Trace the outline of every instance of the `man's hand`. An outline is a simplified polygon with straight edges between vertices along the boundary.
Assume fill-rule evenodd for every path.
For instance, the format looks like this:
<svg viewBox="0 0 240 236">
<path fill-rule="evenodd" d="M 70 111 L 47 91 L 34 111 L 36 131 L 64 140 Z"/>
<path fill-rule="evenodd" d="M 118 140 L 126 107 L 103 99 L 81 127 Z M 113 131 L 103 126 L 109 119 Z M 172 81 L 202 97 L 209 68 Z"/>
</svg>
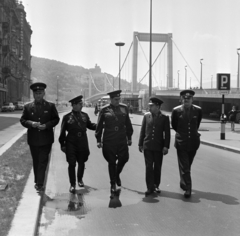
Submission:
<svg viewBox="0 0 240 236">
<path fill-rule="evenodd" d="M 165 155 L 168 153 L 168 148 L 164 147 L 162 152 L 164 156 Z"/>
<path fill-rule="evenodd" d="M 139 146 L 139 151 L 142 152 L 143 152 L 143 146 Z"/>
<path fill-rule="evenodd" d="M 97 147 L 100 148 L 104 147 L 103 146 L 103 145 L 100 141 L 98 144 L 97 142 Z"/>
<path fill-rule="evenodd" d="M 61 148 L 62 152 L 66 153 L 66 146 L 62 146 Z"/>
<path fill-rule="evenodd" d="M 39 128 L 37 129 L 44 130 L 46 129 L 46 125 L 44 124 L 41 125 L 41 124 L 37 127 Z"/>
<path fill-rule="evenodd" d="M 32 127 L 34 128 L 38 128 L 40 124 L 40 122 L 32 122 Z"/>
<path fill-rule="evenodd" d="M 127 141 L 128 146 L 131 146 L 132 145 L 132 141 L 130 140 Z"/>
</svg>

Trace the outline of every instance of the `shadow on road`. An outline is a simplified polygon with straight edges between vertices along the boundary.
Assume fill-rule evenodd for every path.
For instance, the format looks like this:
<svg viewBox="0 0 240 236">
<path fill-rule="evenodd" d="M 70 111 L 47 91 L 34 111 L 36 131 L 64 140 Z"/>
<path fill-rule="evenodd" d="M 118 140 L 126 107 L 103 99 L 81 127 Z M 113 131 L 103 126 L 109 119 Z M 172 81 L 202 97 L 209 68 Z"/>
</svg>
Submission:
<svg viewBox="0 0 240 236">
<path fill-rule="evenodd" d="M 191 198 L 187 199 L 184 198 L 183 194 L 177 193 L 176 192 L 162 191 L 161 196 L 164 197 L 168 198 L 177 199 L 188 202 L 196 203 L 200 203 L 202 199 L 221 202 L 228 205 L 239 205 L 239 199 L 236 198 L 229 195 L 216 193 L 199 191 L 200 190 L 192 190 L 192 194 Z"/>
</svg>

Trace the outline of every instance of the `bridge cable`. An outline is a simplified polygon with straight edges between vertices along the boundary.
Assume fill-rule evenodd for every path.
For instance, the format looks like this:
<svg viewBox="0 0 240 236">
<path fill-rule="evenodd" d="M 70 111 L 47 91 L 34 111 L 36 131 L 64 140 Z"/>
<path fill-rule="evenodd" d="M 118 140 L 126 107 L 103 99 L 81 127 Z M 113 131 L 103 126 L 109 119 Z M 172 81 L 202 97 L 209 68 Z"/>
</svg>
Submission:
<svg viewBox="0 0 240 236">
<path fill-rule="evenodd" d="M 152 66 L 155 64 L 158 58 L 162 52 L 166 44 L 167 43 L 165 43 L 160 51 L 158 55 L 152 64 Z M 144 76 L 139 82 L 140 83 L 146 76 L 149 72 L 149 69 Z"/>
<path fill-rule="evenodd" d="M 171 37 L 171 39 L 172 41 L 179 52 L 188 66 L 193 74 L 199 83 L 199 80 L 192 69 L 188 63 L 179 49 L 176 44 L 173 40 Z M 208 94 L 208 92 L 204 89 L 202 87 L 202 90 L 206 93 L 204 94 Z"/>
<path fill-rule="evenodd" d="M 122 70 L 123 66 L 124 66 L 128 56 L 132 47 L 133 43 L 133 40 L 129 48 L 128 52 L 122 65 L 120 69 L 120 73 Z M 118 71 L 117 77 L 119 77 L 119 73 Z"/>
<path fill-rule="evenodd" d="M 145 59 L 149 65 L 149 63 L 148 60 L 143 49 L 141 44 L 137 36 L 136 37 L 137 39 L 141 49 L 144 55 Z M 156 78 L 154 73 L 152 73 L 152 74 L 154 78 L 156 83 L 157 83 L 157 84 L 159 88 L 159 85 Z M 152 65 L 153 67 L 153 64 Z"/>
<path fill-rule="evenodd" d="M 98 92 L 102 93 L 103 92 L 99 90 L 96 86 L 92 76 L 91 72 L 89 72 L 90 78 L 95 88 Z"/>
<path fill-rule="evenodd" d="M 108 82 L 112 88 L 113 89 L 114 89 L 113 85 L 109 80 L 108 76 L 105 72 L 104 75 L 105 75 Z M 113 79 L 114 79 L 114 78 L 113 77 Z"/>
</svg>

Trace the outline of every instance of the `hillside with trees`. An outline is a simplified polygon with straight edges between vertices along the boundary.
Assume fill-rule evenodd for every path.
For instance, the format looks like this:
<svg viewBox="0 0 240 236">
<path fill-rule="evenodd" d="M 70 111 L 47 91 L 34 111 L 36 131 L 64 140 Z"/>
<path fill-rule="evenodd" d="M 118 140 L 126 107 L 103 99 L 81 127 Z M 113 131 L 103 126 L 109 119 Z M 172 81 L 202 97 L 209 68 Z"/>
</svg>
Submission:
<svg viewBox="0 0 240 236">
<path fill-rule="evenodd" d="M 105 82 L 106 76 L 112 84 L 114 79 L 115 86 L 118 85 L 118 78 L 114 78 L 114 76 L 105 73 L 101 73 L 101 69 L 96 64 L 95 68 L 89 69 L 84 68 L 80 66 L 75 66 L 64 63 L 59 61 L 42 58 L 37 57 L 33 56 L 31 62 L 32 69 L 31 78 L 33 82 L 41 81 L 47 84 L 46 95 L 47 100 L 55 102 L 58 95 L 59 101 L 67 101 L 76 96 L 82 94 L 87 98 L 89 89 L 89 78 L 91 77 L 94 82 L 95 86 L 92 84 L 92 95 L 98 93 L 105 90 Z M 130 83 L 122 79 L 121 82 L 121 87 L 130 90 Z M 107 91 L 111 91 L 112 89 L 111 85 L 107 82 Z M 147 90 L 147 85 L 141 85 L 141 88 L 146 88 Z"/>
</svg>

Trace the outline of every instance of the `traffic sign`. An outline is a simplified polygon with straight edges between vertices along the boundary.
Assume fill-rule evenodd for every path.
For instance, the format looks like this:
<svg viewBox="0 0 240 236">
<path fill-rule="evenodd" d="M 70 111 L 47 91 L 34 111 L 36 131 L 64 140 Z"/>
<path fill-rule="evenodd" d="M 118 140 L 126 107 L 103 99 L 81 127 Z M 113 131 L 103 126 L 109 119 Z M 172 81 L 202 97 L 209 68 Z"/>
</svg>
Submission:
<svg viewBox="0 0 240 236">
<path fill-rule="evenodd" d="M 230 90 L 230 74 L 223 74 L 218 73 L 217 76 L 217 89 L 223 91 Z"/>
</svg>

